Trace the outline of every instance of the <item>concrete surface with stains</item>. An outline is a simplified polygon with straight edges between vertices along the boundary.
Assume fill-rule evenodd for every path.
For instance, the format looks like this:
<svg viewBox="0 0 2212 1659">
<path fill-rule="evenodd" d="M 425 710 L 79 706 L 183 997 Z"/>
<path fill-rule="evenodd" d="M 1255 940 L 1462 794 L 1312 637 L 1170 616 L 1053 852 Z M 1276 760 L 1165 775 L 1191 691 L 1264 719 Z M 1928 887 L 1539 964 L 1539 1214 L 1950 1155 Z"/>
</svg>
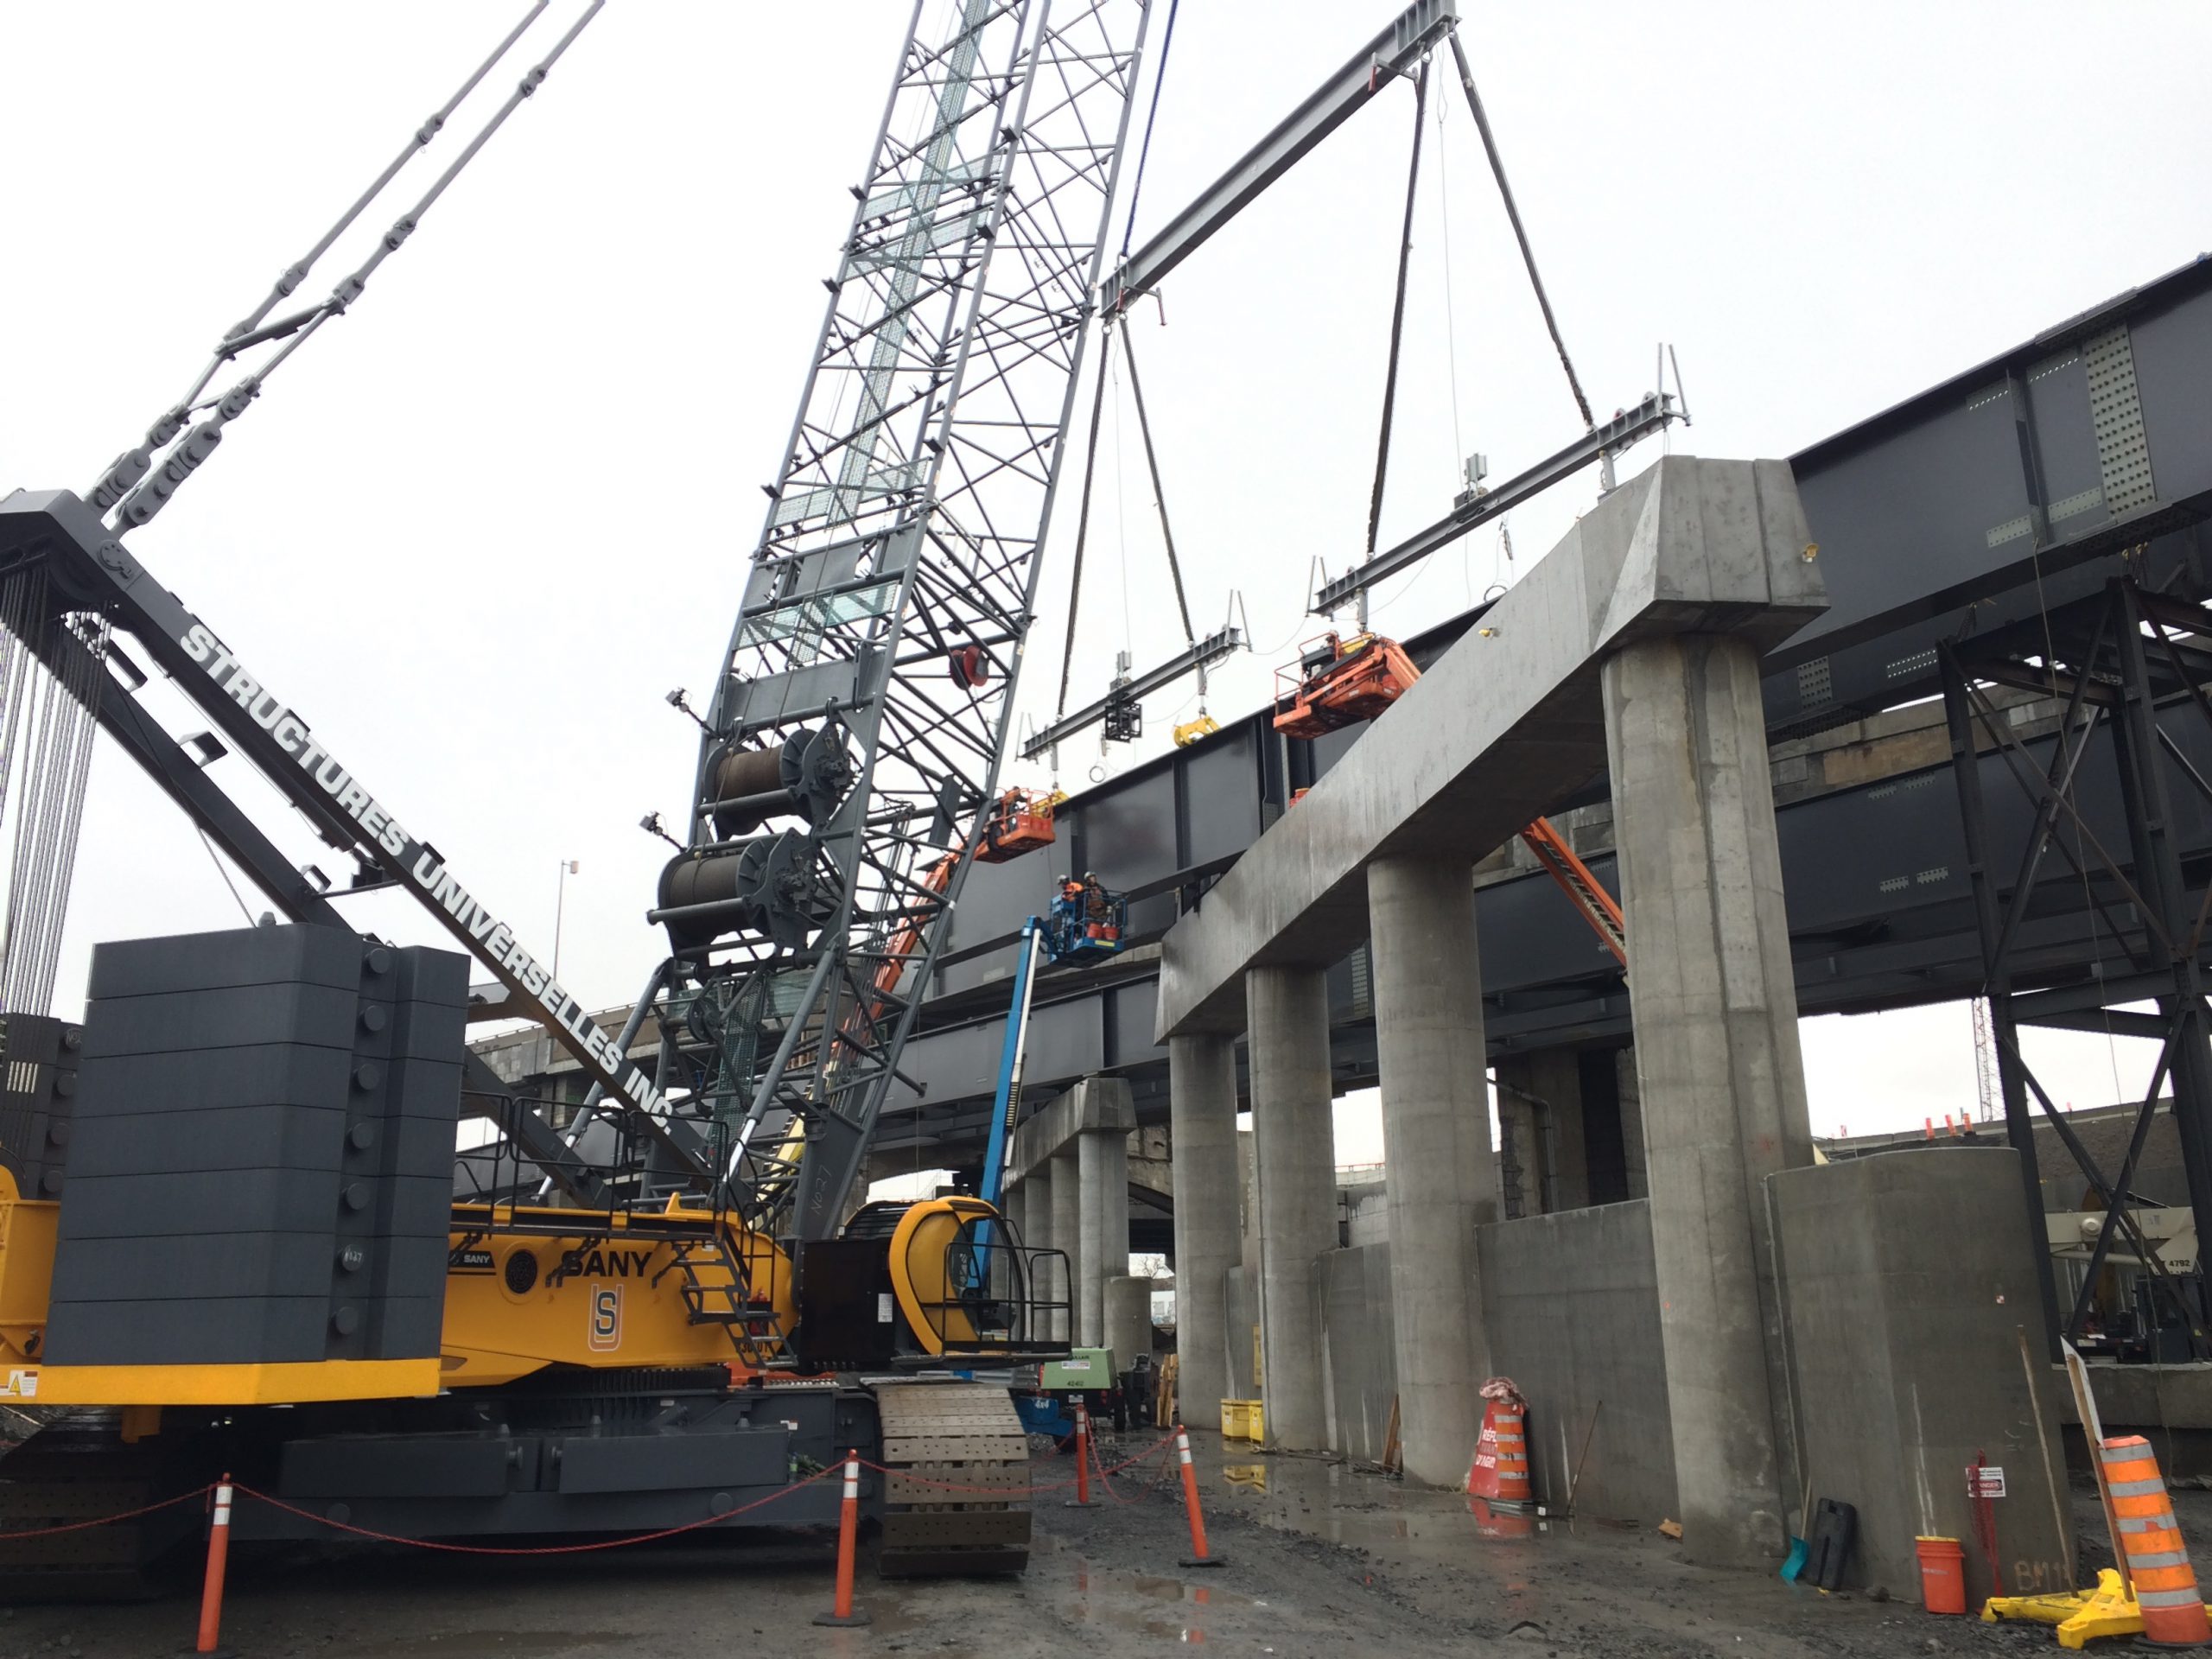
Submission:
<svg viewBox="0 0 2212 1659">
<path fill-rule="evenodd" d="M 1031 1570 L 1018 1580 L 887 1582 L 863 1575 L 859 1599 L 874 1622 L 864 1630 L 821 1630 L 810 1622 L 831 1602 L 834 1537 L 716 1536 L 582 1554 L 479 1556 L 345 1547 L 238 1555 L 224 1629 L 225 1643 L 251 1659 L 584 1659 L 620 1653 L 711 1659 L 797 1647 L 826 1659 L 874 1656 L 1139 1655 L 1195 1645 L 1282 1659 L 1369 1650 L 1398 1656 L 1628 1656 L 1634 1659 L 2024 1652 L 2052 1646 L 2048 1630 L 1923 1615 L 1910 1585 L 1834 1598 L 1783 1585 L 1775 1577 L 1692 1567 L 1660 1534 L 1553 1524 L 1522 1539 L 1488 1537 L 1465 1499 L 1316 1459 L 1249 1457 L 1208 1438 L 1198 1451 L 1211 1542 L 1226 1564 L 1213 1572 L 1179 1567 L 1191 1547 L 1171 1468 L 1152 1461 L 1132 1467 L 1092 1509 L 1066 1508 L 1064 1490 L 1040 1494 Z M 109 1659 L 189 1650 L 196 1608 L 183 1596 L 139 1605 L 0 1609 L 0 1656 Z M 2185 1532 L 2201 1552 L 2212 1535 L 2212 1495 L 2177 1492 Z M 2083 1535 L 2098 1535 L 2094 1494 L 2075 1492 Z M 1066 1459 L 1039 1461 L 1039 1484 L 1069 1478 Z M 1119 1455 L 1135 1455 L 1147 1440 L 1130 1436 Z"/>
</svg>

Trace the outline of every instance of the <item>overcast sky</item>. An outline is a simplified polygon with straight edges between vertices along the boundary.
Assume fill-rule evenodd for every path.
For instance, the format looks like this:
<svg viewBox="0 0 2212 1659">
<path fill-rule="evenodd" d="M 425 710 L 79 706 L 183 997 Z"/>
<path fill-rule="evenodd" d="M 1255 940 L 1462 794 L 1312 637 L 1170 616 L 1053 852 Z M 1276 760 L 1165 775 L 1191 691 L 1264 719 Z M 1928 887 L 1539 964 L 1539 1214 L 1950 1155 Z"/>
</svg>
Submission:
<svg viewBox="0 0 2212 1659">
<path fill-rule="evenodd" d="M 562 976 L 589 1003 L 626 999 L 665 944 L 641 920 L 666 849 L 634 827 L 643 811 L 683 810 L 696 735 L 662 695 L 710 688 L 843 236 L 908 8 L 887 0 L 803 7 L 615 0 L 346 315 L 302 351 L 136 549 L 490 905 L 550 956 L 558 865 L 569 857 Z M 2203 245 L 2212 7 L 2107 5 L 2087 42 L 2077 3 L 1923 4 L 1470 7 L 1464 35 L 1571 350 L 1601 411 L 1649 389 L 1656 341 L 1675 342 L 1697 424 L 1673 446 L 1713 455 L 1784 455 L 2196 253 Z M 250 308 L 523 10 L 514 0 L 29 4 L 0 6 L 0 48 L 18 68 L 0 113 L 10 257 L 0 262 L 0 487 L 83 487 L 186 387 L 220 330 Z M 1351 562 L 1363 537 L 1412 98 L 1401 87 L 1356 119 L 1171 279 L 1135 334 L 1195 610 L 1212 620 L 1239 592 L 1257 651 L 1216 675 L 1214 709 L 1243 713 L 1305 632 L 1309 570 Z M 1470 449 L 1506 477 L 1579 429 L 1464 111 L 1440 79 L 1432 95 L 1385 541 L 1444 512 Z M 1154 227 L 1390 17 L 1368 0 L 1186 1 L 1178 29 L 1136 229 Z M 97 757 L 60 982 L 73 1007 L 92 940 L 232 925 L 239 911 L 194 832 L 126 761 Z M 1075 691 L 1096 696 L 1121 649 L 1145 665 L 1179 645 L 1126 389 L 1109 396 Z M 1807 1022 L 1815 1129 L 1885 1128 L 1969 1107 L 1974 1090 L 1963 1011 Z M 1514 563 L 1492 533 L 1473 537 L 1384 596 L 1376 625 L 1414 633 L 1526 568 L 1593 497 L 1588 477 L 1513 518 Z M 2054 1093 L 2087 1105 L 2141 1074 L 2127 1046 L 2045 1036 Z M 1063 754 L 1069 788 L 1149 754 L 1196 702 L 1180 691 L 1149 706 L 1150 746 Z M 1056 523 L 1036 644 L 1056 662 L 1074 512 Z M 361 925 L 410 941 L 443 938 L 390 896 L 349 902 Z M 1057 690 L 1047 671 L 1025 683 L 1019 707 L 1041 718 Z M 359 233 L 303 290 L 313 297 L 364 251 Z M 518 71 L 502 67 L 455 124 L 503 96 Z M 556 0 L 543 39 L 579 9 Z"/>
</svg>

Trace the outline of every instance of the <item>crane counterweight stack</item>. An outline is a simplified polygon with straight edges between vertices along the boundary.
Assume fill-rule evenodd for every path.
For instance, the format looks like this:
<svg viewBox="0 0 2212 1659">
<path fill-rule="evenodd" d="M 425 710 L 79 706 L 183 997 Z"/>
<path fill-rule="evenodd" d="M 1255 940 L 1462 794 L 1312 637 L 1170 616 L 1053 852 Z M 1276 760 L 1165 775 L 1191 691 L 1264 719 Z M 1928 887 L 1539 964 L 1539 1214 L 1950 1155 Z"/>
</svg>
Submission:
<svg viewBox="0 0 2212 1659">
<path fill-rule="evenodd" d="M 88 1011 L 85 1052 L 104 1061 L 75 1125 L 111 1166 L 70 1166 L 61 1147 L 0 1147 L 0 1370 L 51 1371 L 54 1397 L 94 1411 L 0 1462 L 0 1534 L 23 1535 L 83 1503 L 80 1481 L 130 1478 L 153 1503 L 231 1470 L 296 1507 L 261 1516 L 268 1536 L 308 1536 L 328 1512 L 402 1536 L 688 1527 L 776 1497 L 778 1523 L 818 1522 L 791 1471 L 856 1446 L 894 1471 L 868 1498 L 893 1570 L 1007 1571 L 1027 1560 L 1026 1444 L 1005 1388 L 958 1382 L 935 1367 L 1047 1352 L 1036 1309 L 1066 1306 L 1065 1258 L 1026 1249 L 989 1204 L 968 1198 L 847 1208 L 966 864 L 984 839 L 1076 379 L 1081 369 L 1148 14 L 1147 0 L 959 0 L 941 35 L 910 28 L 716 690 L 702 727 L 690 807 L 651 914 L 671 944 L 623 1032 L 605 1032 L 448 865 L 123 543 L 221 436 L 182 405 L 100 479 L 94 498 L 21 491 L 0 501 L 0 628 L 145 769 L 293 925 L 155 942 L 175 1007 L 113 995 Z M 239 753 L 359 872 L 353 885 L 409 891 L 466 953 L 417 952 L 401 969 L 448 985 L 435 1019 L 397 1012 L 381 988 L 392 952 L 360 934 L 207 772 L 208 746 Z M 463 1043 L 466 955 L 480 960 L 592 1083 L 571 1117 L 514 1097 Z M 284 340 L 217 410 L 226 421 L 414 228 L 410 214 L 328 302 L 271 324 L 266 304 L 218 348 L 216 363 Z M 162 1088 L 149 1055 L 246 1043 L 301 1057 L 315 1088 L 213 1069 L 199 1091 Z M 137 698 L 146 677 L 107 637 L 126 632 L 221 736 L 179 741 Z M 423 201 L 426 207 L 604 3 L 589 1 Z M 72 1588 L 68 1564 L 0 1548 L 0 1591 Z M 127 1575 L 191 1529 L 181 1508 L 169 1531 L 112 1535 L 111 1567 Z M 983 1497 L 906 1489 L 898 1469 L 972 1465 Z M 152 1207 L 131 1193 L 188 1153 L 194 1179 Z M 455 1158 L 453 1122 L 464 1110 L 493 1122 L 493 1141 Z M 45 1098 L 10 1105 L 19 1130 L 69 1128 Z M 257 1036 L 194 1030 L 192 1009 L 232 1007 Z M 304 969 L 241 987 L 234 965 L 272 953 Z M 4 1058 L 26 1058 L 54 1032 L 22 1017 Z M 1018 815 L 1013 838 L 1050 839 L 1049 801 Z M 1081 949 L 1117 945 L 1119 925 L 1085 912 Z M 305 1161 L 261 1170 L 238 1135 Z M 263 1216 L 261 1253 L 245 1248 L 239 1215 Z M 139 1281 L 158 1286 L 158 1319 L 129 1299 Z M 285 1230 L 334 1243 L 285 1251 Z M 193 1116 L 141 1130 L 154 1109 Z"/>
</svg>

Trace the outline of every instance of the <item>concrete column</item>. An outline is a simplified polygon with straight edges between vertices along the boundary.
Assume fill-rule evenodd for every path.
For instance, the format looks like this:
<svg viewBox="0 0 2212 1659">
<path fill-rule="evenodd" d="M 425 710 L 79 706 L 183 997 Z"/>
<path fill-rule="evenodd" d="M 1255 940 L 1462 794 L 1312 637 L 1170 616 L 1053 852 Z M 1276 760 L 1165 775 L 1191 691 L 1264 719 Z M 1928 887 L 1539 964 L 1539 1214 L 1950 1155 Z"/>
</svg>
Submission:
<svg viewBox="0 0 2212 1659">
<path fill-rule="evenodd" d="M 1107 1345 L 1104 1295 L 1109 1279 L 1128 1276 L 1128 1219 L 1127 1131 L 1119 1129 L 1085 1131 L 1077 1136 L 1082 1236 L 1082 1256 L 1077 1297 L 1081 1345 L 1096 1347 Z"/>
<path fill-rule="evenodd" d="M 1408 1479 L 1439 1487 L 1460 1483 L 1479 1433 L 1488 1347 L 1482 1327 L 1475 1228 L 1499 1218 L 1488 1123 L 1484 1037 L 1471 869 L 1465 861 L 1385 859 L 1369 865 L 1368 883 L 1389 1244 L 1389 1278 L 1404 1472 Z"/>
<path fill-rule="evenodd" d="M 1013 1215 L 1025 1251 L 1033 1253 L 1053 1249 L 1049 1164 L 1029 1171 L 1010 1191 Z M 1033 1303 L 1058 1299 L 1056 1265 L 1049 1259 L 1030 1255 L 1027 1295 Z M 1052 1334 L 1049 1318 L 1040 1317 L 1029 1333 L 1037 1339 L 1048 1339 Z"/>
<path fill-rule="evenodd" d="M 1260 1235 L 1257 1191 L 1257 1161 L 1254 1133 L 1249 1128 L 1236 1132 L 1241 1236 L 1239 1263 L 1256 1286 L 1260 1259 Z"/>
<path fill-rule="evenodd" d="M 1319 969 L 1254 968 L 1246 977 L 1257 1193 L 1261 1223 L 1260 1309 L 1262 1329 L 1262 1396 L 1268 1441 L 1294 1450 L 1320 1451 L 1326 1448 L 1325 1395 L 1315 1275 L 1316 1257 L 1338 1245 L 1327 1002 L 1325 976 Z"/>
<path fill-rule="evenodd" d="M 1704 1564 L 1755 1564 L 1784 1549 L 1789 1427 L 1777 1408 L 1788 1398 L 1764 1178 L 1812 1161 L 1756 645 L 1740 637 L 1675 634 L 1634 643 L 1605 662 L 1603 688 L 1629 955 L 1628 971 L 1675 1455 L 1688 1554 Z"/>
<path fill-rule="evenodd" d="M 1618 1050 L 1615 1058 L 1620 1106 L 1624 1153 L 1627 1169 L 1630 1199 L 1648 1198 L 1648 1166 L 1641 1106 L 1633 1048 Z"/>
<path fill-rule="evenodd" d="M 1050 1157 L 1053 1245 L 1067 1257 L 1069 1309 L 1055 1316 L 1054 1338 L 1071 1343 L 1080 1341 L 1078 1316 L 1084 1274 L 1080 1175 L 1075 1146 Z"/>
<path fill-rule="evenodd" d="M 1111 1349 L 1117 1370 L 1127 1371 L 1139 1356 L 1149 1356 L 1152 1349 L 1151 1300 L 1154 1283 L 1151 1278 L 1125 1274 L 1108 1277 L 1104 1286 L 1104 1344 Z"/>
<path fill-rule="evenodd" d="M 1229 1395 L 1226 1333 L 1225 1273 L 1240 1261 L 1242 1249 L 1234 1039 L 1226 1034 L 1200 1033 L 1171 1039 L 1168 1046 L 1175 1238 L 1175 1277 L 1179 1364 L 1178 1384 L 1187 1424 L 1217 1424 L 1216 1402 Z"/>
</svg>

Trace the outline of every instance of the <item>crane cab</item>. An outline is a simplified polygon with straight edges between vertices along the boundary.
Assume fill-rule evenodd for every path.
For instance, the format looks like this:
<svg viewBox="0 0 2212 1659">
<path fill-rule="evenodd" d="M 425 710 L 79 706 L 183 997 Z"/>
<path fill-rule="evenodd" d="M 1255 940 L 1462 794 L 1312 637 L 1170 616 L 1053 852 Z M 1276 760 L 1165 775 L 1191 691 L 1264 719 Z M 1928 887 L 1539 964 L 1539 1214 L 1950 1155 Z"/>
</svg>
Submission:
<svg viewBox="0 0 2212 1659">
<path fill-rule="evenodd" d="M 1273 729 L 1287 737 L 1312 739 L 1382 714 L 1420 677 L 1420 672 L 1397 641 L 1367 632 L 1344 638 L 1332 632 L 1306 644 L 1296 664 L 1277 669 Z"/>
</svg>

